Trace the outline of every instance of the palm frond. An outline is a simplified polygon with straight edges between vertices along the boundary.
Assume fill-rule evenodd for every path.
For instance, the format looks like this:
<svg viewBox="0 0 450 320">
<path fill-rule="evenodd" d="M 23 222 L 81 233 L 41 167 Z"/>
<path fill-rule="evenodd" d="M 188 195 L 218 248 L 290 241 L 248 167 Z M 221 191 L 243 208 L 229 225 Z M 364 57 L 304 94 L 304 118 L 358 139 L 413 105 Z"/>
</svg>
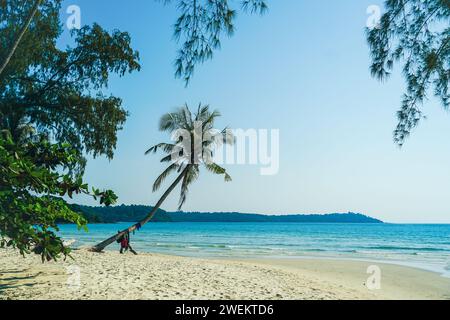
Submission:
<svg viewBox="0 0 450 320">
<path fill-rule="evenodd" d="M 215 174 L 224 175 L 224 178 L 226 182 L 228 182 L 232 180 L 231 176 L 228 174 L 224 168 L 213 162 L 209 162 L 211 163 L 205 163 L 205 167 L 211 172 Z"/>
<path fill-rule="evenodd" d="M 199 175 L 199 170 L 198 165 L 190 165 L 190 167 L 186 173 L 184 177 L 182 182 L 180 196 L 178 210 L 182 210 L 181 209 L 184 204 L 186 200 L 189 189 L 189 187 L 194 181 L 198 179 Z"/>
<path fill-rule="evenodd" d="M 203 120 L 202 118 L 203 125 L 202 123 L 203 130 L 205 130 L 212 129 L 213 127 L 215 118 L 220 117 L 221 115 L 219 111 L 215 110 L 211 113 L 209 113 L 204 116 L 206 116 Z"/>
<path fill-rule="evenodd" d="M 203 106 L 199 106 L 199 110 L 197 114 L 196 115 L 196 121 L 200 121 L 203 122 L 208 118 L 210 113 L 209 110 L 209 105 L 205 105 Z"/>
<path fill-rule="evenodd" d="M 145 155 L 148 155 L 150 153 L 156 153 L 158 149 L 162 149 L 165 153 L 170 153 L 176 145 L 167 143 L 160 143 L 148 149 L 145 153 Z"/>
<path fill-rule="evenodd" d="M 173 113 L 167 113 L 162 116 L 159 123 L 159 129 L 160 131 L 164 131 L 171 132 L 177 129 L 177 124 L 176 115 Z"/>
<path fill-rule="evenodd" d="M 222 130 L 223 143 L 229 145 L 234 145 L 236 141 L 236 137 L 232 131 L 227 127 Z"/>
<path fill-rule="evenodd" d="M 214 146 L 216 147 L 220 147 L 225 144 L 226 145 L 232 145 L 235 143 L 236 139 L 232 131 L 227 128 L 226 128 L 221 131 L 215 131 L 212 129 L 206 130 L 204 134 L 205 138 L 202 143 L 204 148 L 205 147 L 210 147 Z"/>
<path fill-rule="evenodd" d="M 200 112 L 202 106 L 201 103 L 199 103 L 197 111 L 195 115 L 195 121 L 198 121 L 199 120 Z"/>
<path fill-rule="evenodd" d="M 153 185 L 153 189 L 152 191 L 154 192 L 158 190 L 163 182 L 172 172 L 177 170 L 178 169 L 178 165 L 176 164 L 172 164 L 162 172 L 155 181 Z"/>
<path fill-rule="evenodd" d="M 182 112 L 184 123 L 186 127 L 186 128 L 193 129 L 194 126 L 191 112 L 186 103 L 185 105 L 182 109 Z"/>
<path fill-rule="evenodd" d="M 202 153 L 202 159 L 203 163 L 208 164 L 213 162 L 213 158 L 214 154 L 212 149 L 214 149 L 207 146 L 203 146 Z"/>
<path fill-rule="evenodd" d="M 225 182 L 231 182 L 232 180 L 231 176 L 227 173 L 226 174 L 225 172 L 224 177 Z"/>
<path fill-rule="evenodd" d="M 169 155 L 164 157 L 159 161 L 163 163 L 164 162 L 168 162 L 172 161 L 172 155 Z"/>
</svg>

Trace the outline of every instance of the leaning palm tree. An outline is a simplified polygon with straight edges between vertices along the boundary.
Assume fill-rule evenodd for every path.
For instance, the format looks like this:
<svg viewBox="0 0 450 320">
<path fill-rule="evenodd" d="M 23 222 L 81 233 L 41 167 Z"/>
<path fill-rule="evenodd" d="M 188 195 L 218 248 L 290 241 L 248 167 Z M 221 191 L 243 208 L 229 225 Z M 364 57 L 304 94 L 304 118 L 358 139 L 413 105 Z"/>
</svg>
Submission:
<svg viewBox="0 0 450 320">
<path fill-rule="evenodd" d="M 214 120 L 221 115 L 218 111 L 210 111 L 208 106 L 203 106 L 200 104 L 194 116 L 186 105 L 173 112 L 163 115 L 160 121 L 159 130 L 172 133 L 172 139 L 175 143 L 161 143 L 154 146 L 147 150 L 145 154 L 154 153 L 161 149 L 166 155 L 160 161 L 170 164 L 159 176 L 155 181 L 153 185 L 153 192 L 157 191 L 168 176 L 172 173 L 178 173 L 177 177 L 163 194 L 151 211 L 143 220 L 116 234 L 91 248 L 92 251 L 99 252 L 128 232 L 138 229 L 151 220 L 167 197 L 181 181 L 181 190 L 178 209 L 180 211 L 186 200 L 189 186 L 198 179 L 201 165 L 214 174 L 224 175 L 225 181 L 232 181 L 226 170 L 213 161 L 215 149 L 225 144 L 233 144 L 235 139 L 231 131 L 226 129 L 219 131 L 214 129 Z"/>
</svg>

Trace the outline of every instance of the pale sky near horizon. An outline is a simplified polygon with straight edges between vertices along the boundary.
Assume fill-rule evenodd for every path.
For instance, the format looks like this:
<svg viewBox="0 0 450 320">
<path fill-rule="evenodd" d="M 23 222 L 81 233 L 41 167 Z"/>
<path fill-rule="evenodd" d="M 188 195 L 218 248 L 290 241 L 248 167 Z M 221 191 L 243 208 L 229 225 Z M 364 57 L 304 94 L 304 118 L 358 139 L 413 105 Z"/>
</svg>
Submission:
<svg viewBox="0 0 450 320">
<path fill-rule="evenodd" d="M 219 128 L 227 125 L 233 128 L 280 129 L 280 169 L 278 175 L 261 177 L 258 166 L 226 165 L 234 181 L 226 184 L 222 178 L 203 171 L 197 183 L 191 189 L 184 211 L 232 211 L 274 214 L 302 213 L 359 212 L 390 222 L 437 223 L 450 223 L 449 191 L 450 187 L 450 117 L 432 97 L 423 108 L 427 117 L 401 150 L 392 142 L 392 132 L 396 124 L 395 113 L 400 105 L 404 84 L 399 65 L 389 82 L 380 83 L 369 75 L 370 58 L 364 30 L 368 16 L 366 10 L 369 5 L 382 5 L 382 1 L 366 0 L 318 1 L 306 0 L 268 0 L 269 10 L 263 17 L 238 14 L 235 36 L 223 41 L 221 50 L 215 53 L 213 60 L 198 66 L 189 86 L 185 89 L 183 81 L 174 78 L 174 62 L 177 47 L 172 35 L 177 12 L 174 5 L 164 6 L 159 2 L 143 0 L 120 1 L 114 0 L 67 0 L 63 7 L 74 4 L 81 7 L 82 25 L 97 22 L 108 30 L 116 28 L 131 33 L 133 47 L 141 52 L 142 71 L 122 78 L 113 78 L 109 90 L 124 101 L 124 107 L 130 111 L 130 117 L 120 133 L 115 158 L 111 161 L 101 158 L 89 161 L 85 180 L 96 187 L 113 189 L 119 195 L 119 203 L 154 205 L 161 193 L 151 193 L 152 182 L 164 168 L 158 155 L 145 156 L 144 151 L 153 144 L 170 140 L 168 136 L 157 131 L 158 121 L 162 114 L 186 103 L 195 107 L 200 101 L 220 110 L 223 115 L 218 124 Z M 162 207 L 170 211 L 176 210 L 178 189 Z M 77 202 L 94 204 L 83 199 Z"/>
</svg>

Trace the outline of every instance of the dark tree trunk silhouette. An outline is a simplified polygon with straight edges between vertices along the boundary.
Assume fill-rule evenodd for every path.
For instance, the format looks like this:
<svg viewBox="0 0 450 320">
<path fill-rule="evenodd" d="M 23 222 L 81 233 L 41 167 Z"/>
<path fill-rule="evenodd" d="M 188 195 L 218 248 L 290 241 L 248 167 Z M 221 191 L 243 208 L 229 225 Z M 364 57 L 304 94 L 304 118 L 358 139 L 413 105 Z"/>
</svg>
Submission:
<svg viewBox="0 0 450 320">
<path fill-rule="evenodd" d="M 173 183 L 169 187 L 162 196 L 149 214 L 141 221 L 137 223 L 109 238 L 89 249 L 94 252 L 99 252 L 103 251 L 106 247 L 114 242 L 121 237 L 127 232 L 131 232 L 137 229 L 138 225 L 142 226 L 150 221 L 154 216 L 159 208 L 168 196 L 174 189 L 183 178 L 189 169 L 189 164 L 186 167 Z"/>
<path fill-rule="evenodd" d="M 27 18 L 25 23 L 20 30 L 12 46 L 9 51 L 6 55 L 4 59 L 1 63 L 0 71 L 0 75 L 1 75 L 11 59 L 17 49 L 19 44 L 32 21 L 34 17 L 35 16 L 39 6 L 42 2 L 42 0 L 37 0 L 33 6 Z"/>
</svg>

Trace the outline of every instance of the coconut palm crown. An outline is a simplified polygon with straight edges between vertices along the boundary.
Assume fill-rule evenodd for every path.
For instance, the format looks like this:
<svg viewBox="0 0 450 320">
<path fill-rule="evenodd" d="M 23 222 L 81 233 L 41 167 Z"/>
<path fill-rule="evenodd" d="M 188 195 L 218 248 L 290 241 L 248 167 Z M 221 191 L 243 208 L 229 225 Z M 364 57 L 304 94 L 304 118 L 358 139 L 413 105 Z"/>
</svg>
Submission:
<svg viewBox="0 0 450 320">
<path fill-rule="evenodd" d="M 209 105 L 203 105 L 199 104 L 196 114 L 192 114 L 188 106 L 186 105 L 162 116 L 160 120 L 159 127 L 160 131 L 172 133 L 172 137 L 173 143 L 160 143 L 147 150 L 145 154 L 155 153 L 159 150 L 163 151 L 166 155 L 161 159 L 161 162 L 167 162 L 171 164 L 158 176 L 153 185 L 153 192 L 157 191 L 165 180 L 171 173 L 184 171 L 179 202 L 179 210 L 181 209 L 186 200 L 189 186 L 198 179 L 201 166 L 204 166 L 210 172 L 224 176 L 225 181 L 231 181 L 231 178 L 224 168 L 213 161 L 215 148 L 221 148 L 224 144 L 233 145 L 235 138 L 231 131 L 226 128 L 220 131 L 214 128 L 215 119 L 221 115 L 218 110 L 210 111 Z"/>
</svg>

